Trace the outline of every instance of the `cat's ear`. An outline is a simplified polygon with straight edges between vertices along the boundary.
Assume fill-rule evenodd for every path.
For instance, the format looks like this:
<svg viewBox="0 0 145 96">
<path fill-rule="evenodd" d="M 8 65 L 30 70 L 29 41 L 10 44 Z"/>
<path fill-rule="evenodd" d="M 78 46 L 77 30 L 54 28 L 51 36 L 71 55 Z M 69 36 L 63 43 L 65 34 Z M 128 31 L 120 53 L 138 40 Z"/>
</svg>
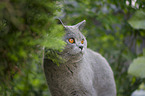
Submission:
<svg viewBox="0 0 145 96">
<path fill-rule="evenodd" d="M 86 20 L 83 20 L 83 21 L 75 25 L 77 27 L 78 27 L 79 30 L 82 30 L 84 27 L 86 23 Z"/>
<path fill-rule="evenodd" d="M 57 17 L 57 18 L 63 26 L 65 28 L 66 27 L 63 22 L 62 22 L 60 18 Z"/>
</svg>

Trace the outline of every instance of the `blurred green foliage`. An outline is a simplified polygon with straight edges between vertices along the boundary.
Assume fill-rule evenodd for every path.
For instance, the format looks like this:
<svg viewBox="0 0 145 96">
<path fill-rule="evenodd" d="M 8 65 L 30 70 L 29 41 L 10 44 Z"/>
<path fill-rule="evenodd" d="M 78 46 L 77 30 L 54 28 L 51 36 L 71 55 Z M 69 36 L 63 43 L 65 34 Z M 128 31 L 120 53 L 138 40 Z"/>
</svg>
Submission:
<svg viewBox="0 0 145 96">
<path fill-rule="evenodd" d="M 51 49 L 60 50 L 62 49 L 65 43 L 62 41 L 62 37 L 64 33 L 63 27 L 60 25 L 58 25 L 54 18 L 56 15 L 57 11 L 59 11 L 59 6 L 58 8 L 57 3 L 59 1 L 52 0 L 4 0 L 0 1 L 0 55 L 0 95 L 5 96 L 43 96 L 41 95 L 47 96 L 48 94 L 48 90 L 45 78 L 44 77 L 42 67 L 39 65 L 42 64 L 42 58 L 43 46 L 44 46 Z"/>
<path fill-rule="evenodd" d="M 5 96 L 49 96 L 49 94 L 43 72 L 42 65 L 42 52 L 43 45 L 50 49 L 57 50 L 61 50 L 65 43 L 61 39 L 64 33 L 62 26 L 58 24 L 54 19 L 55 15 L 56 16 L 60 17 L 66 25 L 72 25 L 77 23 L 85 19 L 87 22 L 84 30 L 83 31 L 87 39 L 88 43 L 88 47 L 100 53 L 105 56 L 108 61 L 113 69 L 116 82 L 117 90 L 117 96 L 131 96 L 131 93 L 138 88 L 141 83 L 145 80 L 128 74 L 128 68 L 133 59 L 143 55 L 143 48 L 145 48 L 145 29 L 144 22 L 140 22 L 136 23 L 139 19 L 141 21 L 145 19 L 141 17 L 145 9 L 145 0 L 136 0 L 136 2 L 133 0 L 64 0 L 62 1 L 54 0 L 4 0 L 0 2 L 0 59 L 0 95 Z M 143 26 L 135 28 L 133 26 L 139 24 Z M 142 12 L 137 10 L 143 10 Z M 47 56 L 50 58 L 52 56 Z"/>
<path fill-rule="evenodd" d="M 129 66 L 128 73 L 133 75 L 137 77 L 145 78 L 145 50 L 144 48 L 143 53 L 144 56 L 139 57 L 133 60 L 132 64 Z M 137 10 L 134 15 L 133 15 L 129 21 L 128 21 L 131 26 L 136 29 L 145 29 L 145 10 Z"/>
</svg>

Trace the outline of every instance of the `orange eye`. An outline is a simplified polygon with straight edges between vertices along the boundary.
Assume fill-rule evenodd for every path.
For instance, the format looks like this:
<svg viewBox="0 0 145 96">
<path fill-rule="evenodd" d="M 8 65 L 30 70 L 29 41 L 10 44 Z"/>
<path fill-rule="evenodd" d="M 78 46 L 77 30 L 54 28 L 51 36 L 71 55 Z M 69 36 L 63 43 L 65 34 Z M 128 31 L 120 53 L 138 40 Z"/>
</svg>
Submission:
<svg viewBox="0 0 145 96">
<path fill-rule="evenodd" d="M 82 40 L 81 42 L 83 45 L 84 41 L 84 40 Z"/>
<path fill-rule="evenodd" d="M 71 43 L 74 43 L 74 39 L 70 38 L 68 41 Z"/>
</svg>

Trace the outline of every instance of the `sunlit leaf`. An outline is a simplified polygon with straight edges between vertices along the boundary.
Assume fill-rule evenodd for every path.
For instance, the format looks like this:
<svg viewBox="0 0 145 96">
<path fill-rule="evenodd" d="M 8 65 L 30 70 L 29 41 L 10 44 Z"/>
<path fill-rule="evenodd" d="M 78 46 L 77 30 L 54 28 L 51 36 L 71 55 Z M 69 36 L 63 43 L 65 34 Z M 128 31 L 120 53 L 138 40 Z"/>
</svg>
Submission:
<svg viewBox="0 0 145 96">
<path fill-rule="evenodd" d="M 133 62 L 130 66 L 128 72 L 130 74 L 137 77 L 145 78 L 145 57 L 138 57 L 138 58 L 133 60 Z"/>
<path fill-rule="evenodd" d="M 135 12 L 135 13 L 128 22 L 133 28 L 138 29 L 145 29 L 145 11 L 143 10 L 139 10 Z"/>
</svg>

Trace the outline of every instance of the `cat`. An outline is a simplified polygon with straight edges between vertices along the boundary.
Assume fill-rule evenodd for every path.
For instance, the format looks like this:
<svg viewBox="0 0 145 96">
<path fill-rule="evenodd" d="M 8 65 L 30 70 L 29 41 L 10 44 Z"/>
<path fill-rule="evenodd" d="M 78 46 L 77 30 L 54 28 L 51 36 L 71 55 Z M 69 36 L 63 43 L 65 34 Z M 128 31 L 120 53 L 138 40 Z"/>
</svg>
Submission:
<svg viewBox="0 0 145 96">
<path fill-rule="evenodd" d="M 44 64 L 43 64 L 45 76 L 50 90 L 52 96 L 116 96 L 116 87 L 114 78 L 112 70 L 105 58 L 100 55 L 99 53 L 95 52 L 88 48 L 87 47 L 87 41 L 84 35 L 80 32 L 83 28 L 85 24 L 85 20 L 73 26 L 66 26 L 62 23 L 65 29 L 66 33 L 63 39 L 67 44 L 66 45 L 62 52 L 58 52 L 59 56 L 65 60 L 59 64 L 59 66 L 52 60 L 48 59 L 45 55 L 44 60 Z"/>
</svg>

